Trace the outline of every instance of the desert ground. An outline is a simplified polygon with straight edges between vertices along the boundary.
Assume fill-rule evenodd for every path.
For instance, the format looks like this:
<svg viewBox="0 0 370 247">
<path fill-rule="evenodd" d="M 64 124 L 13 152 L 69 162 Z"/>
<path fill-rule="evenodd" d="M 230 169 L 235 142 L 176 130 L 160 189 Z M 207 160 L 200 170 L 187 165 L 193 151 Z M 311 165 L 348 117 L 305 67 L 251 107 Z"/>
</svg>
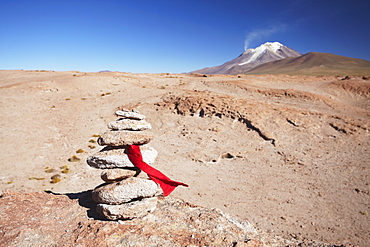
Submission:
<svg viewBox="0 0 370 247">
<path fill-rule="evenodd" d="M 90 190 L 102 183 L 100 176 L 101 171 L 90 167 L 86 163 L 86 158 L 102 149 L 96 142 L 97 137 L 107 130 L 107 123 L 116 119 L 115 111 L 121 109 L 135 109 L 147 116 L 146 120 L 152 125 L 155 136 L 150 145 L 158 151 L 158 156 L 153 166 L 171 178 L 189 184 L 188 188 L 179 186 L 171 195 L 197 205 L 219 209 L 242 220 L 246 220 L 262 231 L 288 239 L 309 239 L 337 245 L 346 244 L 370 247 L 370 80 L 366 77 L 306 76 L 270 75 L 240 76 L 168 74 L 137 74 L 118 72 L 97 73 L 38 71 L 0 71 L 0 85 L 1 135 L 0 190 L 27 191 L 38 191 L 49 190 L 56 193 L 75 193 Z M 52 183 L 51 176 L 59 174 L 63 177 L 60 182 Z"/>
</svg>

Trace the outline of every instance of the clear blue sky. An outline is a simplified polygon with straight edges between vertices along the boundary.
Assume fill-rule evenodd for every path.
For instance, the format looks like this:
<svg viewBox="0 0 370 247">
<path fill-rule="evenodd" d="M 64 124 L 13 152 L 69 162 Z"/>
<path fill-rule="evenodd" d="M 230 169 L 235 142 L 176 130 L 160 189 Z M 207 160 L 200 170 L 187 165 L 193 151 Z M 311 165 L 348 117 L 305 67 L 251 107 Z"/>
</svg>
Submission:
<svg viewBox="0 0 370 247">
<path fill-rule="evenodd" d="M 186 0 L 27 0 L 0 0 L 0 69 L 51 70 L 59 71 L 74 70 L 89 72 L 105 70 L 140 73 L 139 72 L 157 73 L 162 72 L 180 73 L 218 65 L 235 58 L 243 52 L 246 47 L 253 48 L 267 41 L 278 41 L 301 53 L 316 51 L 370 60 L 370 0 Z"/>
</svg>

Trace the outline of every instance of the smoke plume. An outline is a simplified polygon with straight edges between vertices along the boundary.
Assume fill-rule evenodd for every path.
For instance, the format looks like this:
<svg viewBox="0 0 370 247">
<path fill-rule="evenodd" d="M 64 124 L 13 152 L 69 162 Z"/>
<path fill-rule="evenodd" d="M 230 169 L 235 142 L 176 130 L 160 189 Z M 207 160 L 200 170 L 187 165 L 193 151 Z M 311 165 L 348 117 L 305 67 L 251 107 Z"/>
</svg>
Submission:
<svg viewBox="0 0 370 247">
<path fill-rule="evenodd" d="M 252 31 L 246 35 L 246 39 L 244 41 L 244 50 L 246 51 L 250 46 L 251 42 L 260 40 L 265 39 L 271 35 L 278 32 L 284 31 L 286 27 L 284 24 L 282 24 L 280 25 L 265 29 L 260 29 Z"/>
</svg>

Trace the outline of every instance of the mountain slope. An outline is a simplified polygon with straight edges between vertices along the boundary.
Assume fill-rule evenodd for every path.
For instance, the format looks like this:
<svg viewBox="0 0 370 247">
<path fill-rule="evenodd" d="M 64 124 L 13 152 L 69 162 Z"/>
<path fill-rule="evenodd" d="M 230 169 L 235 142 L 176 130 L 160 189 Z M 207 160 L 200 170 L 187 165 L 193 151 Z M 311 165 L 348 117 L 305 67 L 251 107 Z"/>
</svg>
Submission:
<svg viewBox="0 0 370 247">
<path fill-rule="evenodd" d="M 304 75 L 370 75 L 370 61 L 342 56 L 326 53 L 311 52 L 299 57 L 293 58 L 286 58 L 282 60 L 269 62 L 258 66 L 250 70 L 245 74 L 281 74 Z"/>
<path fill-rule="evenodd" d="M 301 55 L 300 53 L 285 46 L 278 42 L 268 42 L 256 48 L 249 49 L 244 52 L 238 57 L 221 65 L 217 66 L 194 71 L 191 73 L 214 74 L 236 74 L 245 73 L 250 70 L 257 66 L 271 61 L 280 60 L 289 57 L 296 57 Z"/>
</svg>

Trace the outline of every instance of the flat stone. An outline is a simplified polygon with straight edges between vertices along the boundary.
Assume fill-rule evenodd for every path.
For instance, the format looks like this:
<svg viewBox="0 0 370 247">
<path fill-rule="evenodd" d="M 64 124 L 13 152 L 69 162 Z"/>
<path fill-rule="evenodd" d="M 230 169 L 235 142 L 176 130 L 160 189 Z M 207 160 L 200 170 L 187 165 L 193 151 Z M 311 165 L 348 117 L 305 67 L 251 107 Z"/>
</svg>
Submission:
<svg viewBox="0 0 370 247">
<path fill-rule="evenodd" d="M 96 209 L 98 213 L 110 220 L 127 220 L 145 216 L 149 213 L 153 212 L 156 208 L 157 203 L 158 199 L 157 197 L 152 197 L 150 198 L 145 198 L 141 200 L 123 204 L 119 205 L 98 204 Z"/>
<path fill-rule="evenodd" d="M 117 111 L 114 113 L 118 116 L 131 119 L 136 119 L 141 120 L 145 118 L 145 116 L 135 111 L 131 111 L 123 109 L 121 111 Z"/>
<path fill-rule="evenodd" d="M 135 167 L 129 159 L 125 152 L 125 148 L 106 148 L 101 151 L 87 158 L 87 162 L 89 166 L 96 168 L 102 169 L 121 168 L 130 168 Z M 154 163 L 158 153 L 154 148 L 143 144 L 140 148 L 143 157 L 143 161 L 150 165 Z"/>
<path fill-rule="evenodd" d="M 131 169 L 120 169 L 116 168 L 118 169 L 110 169 L 104 170 L 101 174 L 101 179 L 106 182 L 109 183 L 111 183 L 123 180 L 134 176 L 138 174 L 140 170 L 137 167 L 137 170 Z"/>
<path fill-rule="evenodd" d="M 99 145 L 104 146 L 106 145 L 111 146 L 137 145 L 147 144 L 148 143 L 154 138 L 154 134 L 152 132 L 146 131 L 129 131 L 125 130 L 117 131 L 112 131 L 112 130 L 106 132 L 99 137 L 97 141 Z"/>
<path fill-rule="evenodd" d="M 138 198 L 145 198 L 152 197 L 156 195 L 161 193 L 159 186 L 151 180 L 133 177 L 114 183 L 104 184 L 97 187 L 92 191 L 92 197 L 95 202 L 100 203 L 114 205 L 120 204 L 131 201 Z"/>
<path fill-rule="evenodd" d="M 109 129 L 116 130 L 145 130 L 150 129 L 152 128 L 150 123 L 149 123 L 144 120 L 140 120 L 124 119 L 118 119 L 120 120 L 113 121 L 109 123 L 107 125 Z"/>
</svg>

